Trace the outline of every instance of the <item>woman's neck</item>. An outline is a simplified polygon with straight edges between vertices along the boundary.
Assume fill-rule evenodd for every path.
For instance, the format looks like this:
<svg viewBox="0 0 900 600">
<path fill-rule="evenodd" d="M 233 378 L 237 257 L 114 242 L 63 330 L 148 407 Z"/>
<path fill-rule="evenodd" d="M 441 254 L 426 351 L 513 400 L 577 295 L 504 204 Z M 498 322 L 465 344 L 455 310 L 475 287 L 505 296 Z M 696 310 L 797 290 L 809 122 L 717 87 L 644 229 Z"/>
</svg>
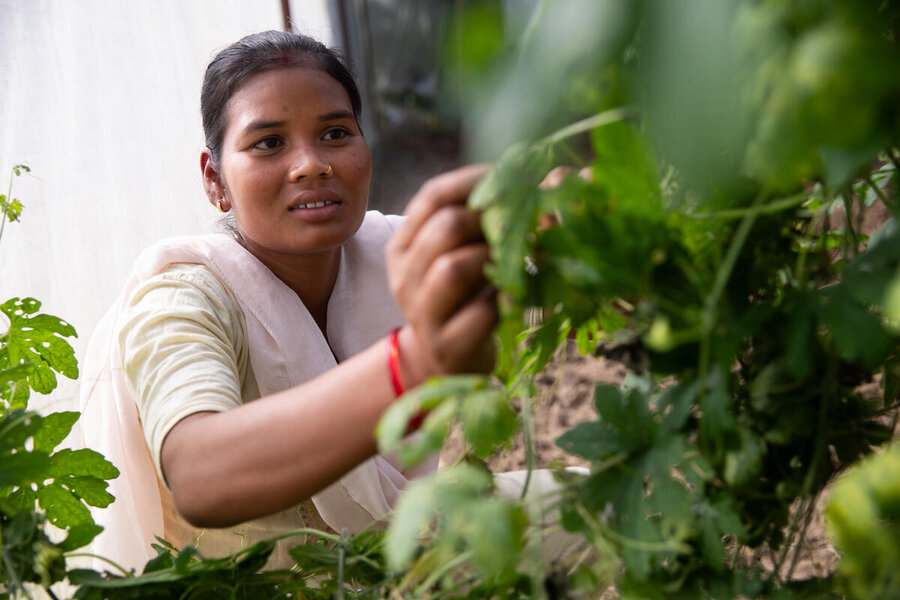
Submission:
<svg viewBox="0 0 900 600">
<path fill-rule="evenodd" d="M 333 248 L 314 253 L 304 254 L 285 254 L 247 247 L 249 251 L 267 267 L 283 282 L 297 294 L 321 330 L 325 335 L 327 319 L 327 306 L 336 281 L 340 265 L 341 247 Z"/>
</svg>

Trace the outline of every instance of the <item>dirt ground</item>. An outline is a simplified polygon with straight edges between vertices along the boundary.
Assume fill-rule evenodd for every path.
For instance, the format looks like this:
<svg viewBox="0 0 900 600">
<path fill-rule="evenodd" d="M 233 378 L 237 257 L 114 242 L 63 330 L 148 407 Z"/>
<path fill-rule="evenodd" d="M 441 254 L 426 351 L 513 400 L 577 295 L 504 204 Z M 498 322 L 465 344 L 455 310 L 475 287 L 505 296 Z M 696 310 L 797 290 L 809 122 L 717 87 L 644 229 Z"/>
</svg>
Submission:
<svg viewBox="0 0 900 600">
<path fill-rule="evenodd" d="M 579 356 L 573 342 L 563 356 L 558 357 L 535 379 L 539 392 L 533 404 L 533 414 L 536 467 L 589 466 L 583 459 L 566 453 L 555 445 L 555 441 L 560 435 L 579 422 L 592 420 L 596 418 L 593 400 L 593 388 L 600 382 L 621 383 L 626 371 L 623 365 L 605 359 Z M 510 448 L 501 452 L 489 461 L 492 471 L 497 472 L 525 469 L 527 465 L 524 435 L 520 431 L 515 437 Z M 442 463 L 450 462 L 463 451 L 462 434 L 456 429 L 451 434 L 442 453 Z"/>
</svg>

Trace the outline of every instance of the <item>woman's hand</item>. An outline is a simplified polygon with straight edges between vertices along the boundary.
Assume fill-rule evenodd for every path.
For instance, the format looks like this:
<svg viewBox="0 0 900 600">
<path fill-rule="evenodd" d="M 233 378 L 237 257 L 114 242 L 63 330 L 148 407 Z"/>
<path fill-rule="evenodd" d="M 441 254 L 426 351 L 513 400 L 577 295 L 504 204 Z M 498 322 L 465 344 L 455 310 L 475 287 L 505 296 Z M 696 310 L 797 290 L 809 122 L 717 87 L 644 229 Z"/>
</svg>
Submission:
<svg viewBox="0 0 900 600">
<path fill-rule="evenodd" d="M 489 249 L 483 238 L 478 215 L 465 207 L 466 200 L 477 182 L 490 168 L 486 165 L 474 165 L 445 173 L 426 182 L 410 203 L 406 212 L 408 218 L 387 246 L 388 275 L 391 289 L 407 321 L 400 333 L 402 377 L 407 388 L 414 387 L 432 375 L 466 372 L 490 372 L 494 362 L 492 332 L 497 320 L 495 290 L 487 283 L 483 271 L 489 256 Z"/>
</svg>

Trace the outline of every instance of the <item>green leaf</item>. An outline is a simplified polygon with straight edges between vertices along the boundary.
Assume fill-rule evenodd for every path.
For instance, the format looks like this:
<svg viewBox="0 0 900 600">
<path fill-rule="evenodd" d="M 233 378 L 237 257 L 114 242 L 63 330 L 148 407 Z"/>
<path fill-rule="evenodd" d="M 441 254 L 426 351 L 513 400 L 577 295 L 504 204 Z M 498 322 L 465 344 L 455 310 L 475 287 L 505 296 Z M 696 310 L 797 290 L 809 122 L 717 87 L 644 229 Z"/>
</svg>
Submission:
<svg viewBox="0 0 900 600">
<path fill-rule="evenodd" d="M 423 384 L 405 394 L 390 406 L 378 423 L 375 433 L 380 452 L 391 452 L 396 448 L 407 434 L 411 420 L 424 411 L 431 411 L 445 401 L 463 397 L 487 386 L 487 378 L 483 376 L 454 376 L 429 379 Z"/>
<path fill-rule="evenodd" d="M 524 373 L 535 374 L 543 370 L 554 356 L 556 351 L 571 329 L 568 319 L 560 315 L 552 315 L 543 323 L 529 332 L 525 343 L 521 345 L 521 349 L 518 358 L 518 363 Z"/>
<path fill-rule="evenodd" d="M 732 405 L 732 398 L 727 389 L 724 377 L 718 368 L 714 368 L 707 379 L 707 388 L 700 404 L 700 437 L 702 446 L 711 456 L 715 456 L 719 460 L 726 447 L 726 439 L 730 439 L 735 429 L 736 424 L 731 413 Z"/>
<path fill-rule="evenodd" d="M 21 486 L 30 483 L 40 481 L 47 476 L 50 466 L 50 461 L 46 454 L 41 452 L 22 452 L 13 454 L 5 453 L 0 455 L 0 487 L 15 486 Z"/>
<path fill-rule="evenodd" d="M 58 412 L 49 414 L 43 417 L 43 423 L 41 429 L 34 435 L 34 449 L 50 452 L 66 438 L 70 432 L 74 424 L 80 418 L 80 413 L 76 412 L 67 411 L 65 412 Z"/>
<path fill-rule="evenodd" d="M 43 419 L 35 413 L 29 412 L 19 409 L 0 416 L 0 450 L 11 449 L 23 449 L 25 441 L 39 431 L 42 426 Z"/>
<path fill-rule="evenodd" d="M 77 497 L 81 499 L 89 505 L 101 508 L 105 508 L 115 499 L 107 490 L 109 484 L 104 480 L 96 477 L 88 476 L 75 477 L 57 478 L 56 481 L 68 489 Z"/>
<path fill-rule="evenodd" d="M 491 473 L 467 464 L 460 464 L 438 471 L 434 476 L 414 482 L 403 494 L 397 504 L 385 541 L 385 553 L 388 565 L 394 572 L 404 569 L 415 553 L 424 538 L 435 515 L 442 514 L 448 522 L 458 522 L 466 517 L 467 511 L 472 510 L 473 502 L 486 500 L 485 494 L 493 484 Z M 452 546 L 458 538 L 451 525 L 452 539 L 448 541 Z"/>
<path fill-rule="evenodd" d="M 103 531 L 103 527 L 99 526 L 92 522 L 85 522 L 73 526 L 69 528 L 67 536 L 57 547 L 64 552 L 70 552 L 88 545 L 99 533 Z"/>
<path fill-rule="evenodd" d="M 683 483 L 673 479 L 673 469 L 683 461 L 688 448 L 681 436 L 671 436 L 660 440 L 646 451 L 634 453 L 628 460 L 592 474 L 577 488 L 585 507 L 621 536 L 619 551 L 629 575 L 641 581 L 649 577 L 653 569 L 673 560 L 677 553 L 688 551 L 684 542 L 693 534 L 695 517 L 692 511 L 692 498 L 697 491 L 691 491 Z"/>
<path fill-rule="evenodd" d="M 726 453 L 724 466 L 723 477 L 728 484 L 735 487 L 750 486 L 757 486 L 767 448 L 765 440 L 745 427 L 738 427 L 738 433 L 739 445 L 736 449 L 730 450 Z"/>
<path fill-rule="evenodd" d="M 434 477 L 412 483 L 403 493 L 395 508 L 390 528 L 386 536 L 385 549 L 389 567 L 395 572 L 405 568 L 415 553 L 424 534 L 432 519 L 435 509 L 435 492 L 438 486 Z"/>
<path fill-rule="evenodd" d="M 0 510 L 8 515 L 14 515 L 23 511 L 30 511 L 34 510 L 37 500 L 36 493 L 29 487 L 20 487 L 4 498 L 0 498 Z"/>
<path fill-rule="evenodd" d="M 20 201 L 14 198 L 7 200 L 5 195 L 0 195 L 0 213 L 3 213 L 9 221 L 14 222 L 19 221 L 23 207 Z"/>
<path fill-rule="evenodd" d="M 559 447 L 568 452 L 592 460 L 604 460 L 620 453 L 631 453 L 645 447 L 654 437 L 658 428 L 648 411 L 646 399 L 642 393 L 636 389 L 623 393 L 618 387 L 602 384 L 595 387 L 595 403 L 598 413 L 597 421 L 580 423 L 559 437 L 556 442 Z"/>
<path fill-rule="evenodd" d="M 174 569 L 177 574 L 181 576 L 189 575 L 191 563 L 201 556 L 200 555 L 199 550 L 193 546 L 186 546 L 177 555 L 174 562 Z"/>
<path fill-rule="evenodd" d="M 438 452 L 443 445 L 450 428 L 451 421 L 457 416 L 459 402 L 455 399 L 444 402 L 430 411 L 423 421 L 418 431 L 404 439 L 395 450 L 400 461 L 405 466 L 411 466 L 420 462 L 433 453 Z"/>
<path fill-rule="evenodd" d="M 481 222 L 486 238 L 490 244 L 493 262 L 485 269 L 491 281 L 505 292 L 520 300 L 525 299 L 529 275 L 526 269 L 529 250 L 529 236 L 536 226 L 541 199 L 538 184 L 550 168 L 549 155 L 544 149 L 537 149 L 525 144 L 518 144 L 506 151 L 493 169 L 479 181 L 469 198 L 469 207 L 482 212 Z M 516 204 L 512 205 L 501 200 L 508 197 L 518 198 Z"/>
<path fill-rule="evenodd" d="M 478 498 L 468 504 L 464 510 L 457 510 L 455 519 L 449 524 L 454 534 L 463 538 L 472 551 L 472 562 L 486 580 L 491 580 L 512 573 L 518 565 L 518 553 L 524 545 L 524 533 L 528 520 L 522 508 L 508 501 L 495 497 L 493 498 Z"/>
<path fill-rule="evenodd" d="M 0 370 L 0 385 L 4 385 L 13 382 L 20 381 L 27 378 L 33 368 L 33 363 L 29 362 L 17 365 Z"/>
<path fill-rule="evenodd" d="M 886 359 L 892 345 L 891 338 L 884 328 L 880 319 L 852 298 L 842 286 L 835 286 L 821 292 L 821 302 L 818 308 L 821 322 L 828 327 L 834 342 L 835 349 L 843 359 L 852 362 L 858 362 L 870 368 L 877 366 Z"/>
<path fill-rule="evenodd" d="M 77 450 L 63 449 L 51 455 L 51 462 L 50 477 L 59 478 L 85 476 L 92 476 L 104 479 L 115 479 L 119 474 L 119 470 L 97 452 L 86 448 Z"/>
<path fill-rule="evenodd" d="M 657 400 L 662 417 L 662 426 L 665 431 L 670 432 L 679 431 L 686 423 L 694 406 L 697 394 L 697 385 L 682 383 L 661 392 Z"/>
<path fill-rule="evenodd" d="M 51 392 L 57 386 L 56 371 L 72 379 L 78 378 L 78 367 L 73 348 L 64 338 L 77 336 L 72 326 L 55 316 L 37 313 L 41 306 L 40 302 L 32 298 L 14 298 L 0 305 L 0 310 L 9 318 L 10 324 L 6 336 L 8 359 L 11 365 L 34 362 L 33 370 L 28 379 L 29 385 L 36 391 L 43 394 Z"/>
<path fill-rule="evenodd" d="M 33 370 L 33 363 L 27 362 L 7 370 L 15 371 L 10 380 L 0 385 L 0 415 L 9 410 L 26 409 L 30 397 L 31 389 L 28 383 L 28 376 L 30 376 Z"/>
<path fill-rule="evenodd" d="M 291 556 L 296 562 L 302 572 L 311 572 L 322 567 L 335 566 L 339 563 L 340 557 L 339 547 L 317 542 L 293 547 L 289 552 Z"/>
<path fill-rule="evenodd" d="M 460 419 L 466 439 L 471 444 L 476 455 L 483 457 L 488 456 L 498 444 L 508 441 L 518 428 L 518 419 L 508 400 L 504 391 L 498 388 L 491 388 L 476 392 L 468 396 L 463 400 L 460 412 Z"/>
<path fill-rule="evenodd" d="M 39 489 L 37 493 L 39 506 L 46 512 L 48 520 L 54 525 L 60 528 L 64 528 L 93 522 L 89 509 L 73 494 L 58 483 L 54 482 Z"/>
<path fill-rule="evenodd" d="M 854 597 L 865 598 L 882 598 L 895 597 L 900 587 L 900 572 L 896 567 L 900 558 L 900 459 L 900 445 L 894 444 L 881 453 L 869 457 L 839 477 L 834 484 L 825 512 L 827 529 L 842 557 L 838 573 L 840 578 Z"/>
</svg>

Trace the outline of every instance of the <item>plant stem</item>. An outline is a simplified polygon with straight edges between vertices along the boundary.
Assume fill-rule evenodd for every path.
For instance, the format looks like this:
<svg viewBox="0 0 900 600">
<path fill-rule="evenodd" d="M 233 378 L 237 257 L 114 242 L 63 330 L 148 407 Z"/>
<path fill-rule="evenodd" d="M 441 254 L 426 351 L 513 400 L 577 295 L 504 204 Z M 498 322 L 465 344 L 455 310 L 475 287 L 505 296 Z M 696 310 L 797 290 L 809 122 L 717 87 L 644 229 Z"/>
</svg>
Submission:
<svg viewBox="0 0 900 600">
<path fill-rule="evenodd" d="M 415 598 L 429 589 L 444 575 L 471 558 L 473 552 L 467 551 L 457 556 L 429 575 L 416 589 L 414 593 Z"/>
<path fill-rule="evenodd" d="M 841 192 L 841 196 L 845 211 L 845 219 L 847 231 L 850 235 L 851 256 L 854 256 L 858 254 L 858 237 L 852 219 L 852 202 L 850 196 L 845 192 Z"/>
<path fill-rule="evenodd" d="M 813 516 L 818 498 L 820 494 L 816 493 L 811 499 L 808 504 L 805 516 L 803 518 L 802 524 L 796 548 L 787 572 L 785 576 L 785 581 L 790 580 L 796 566 L 805 538 L 806 532 Z"/>
<path fill-rule="evenodd" d="M 12 198 L 11 194 L 12 186 L 14 175 L 14 168 L 10 170 L 8 192 L 6 196 L 6 202 L 8 203 L 12 202 Z M 6 210 L 2 210 L 2 219 L 0 219 L 0 240 L 2 240 L 3 231 L 7 220 L 7 214 Z"/>
<path fill-rule="evenodd" d="M 869 186 L 873 189 L 881 201 L 888 209 L 892 210 L 895 208 L 894 204 L 889 201 L 881 188 L 879 188 L 872 178 L 871 173 L 865 177 L 865 180 Z"/>
<path fill-rule="evenodd" d="M 600 538 L 606 537 L 620 544 L 625 547 L 645 552 L 660 552 L 673 551 L 681 553 L 688 553 L 692 549 L 687 544 L 671 541 L 654 542 L 634 539 L 626 537 L 613 529 L 602 524 L 580 503 L 576 503 L 576 509 L 580 516 L 586 521 L 593 531 L 594 534 Z"/>
<path fill-rule="evenodd" d="M 752 214 L 756 215 L 776 213 L 802 204 L 808 199 L 808 194 L 804 193 L 800 193 L 760 206 L 755 205 L 751 207 L 701 213 L 697 213 L 691 216 L 700 219 L 716 218 L 721 219 L 733 219 L 742 218 Z"/>
<path fill-rule="evenodd" d="M 533 432 L 533 416 L 531 402 L 532 399 L 530 395 L 521 396 L 521 419 L 525 444 L 526 458 L 526 475 L 520 498 L 525 499 L 529 487 L 535 462 L 535 458 Z M 513 387 L 513 392 L 519 388 L 519 380 Z"/>
<path fill-rule="evenodd" d="M 98 559 L 109 564 L 114 567 L 126 577 L 134 577 L 134 574 L 117 563 L 106 557 L 88 552 L 68 552 L 64 554 L 65 558 L 74 558 L 81 557 Z"/>
<path fill-rule="evenodd" d="M 6 572 L 8 580 L 11 582 L 13 590 L 22 592 L 28 600 L 32 600 L 32 597 L 12 567 L 13 562 L 12 561 L 7 550 L 4 548 L 0 554 L 0 564 L 6 567 Z"/>
<path fill-rule="evenodd" d="M 337 544 L 341 543 L 342 539 L 340 535 L 326 533 L 326 532 L 312 528 L 301 528 L 282 533 L 267 539 L 273 541 L 278 541 L 285 538 L 303 535 L 310 535 L 329 540 Z"/>
<path fill-rule="evenodd" d="M 344 537 L 342 534 L 339 549 L 337 572 L 337 600 L 344 600 L 344 571 L 346 555 L 346 548 L 344 542 Z"/>
<path fill-rule="evenodd" d="M 894 155 L 893 150 L 889 145 L 886 149 L 886 153 L 890 160 L 898 171 L 900 171 L 900 160 Z"/>
<path fill-rule="evenodd" d="M 518 45 L 518 59 L 520 62 L 526 58 L 526 51 L 531 44 L 537 30 L 547 12 L 548 4 L 548 0 L 540 0 L 534 8 L 527 24 L 520 38 Z"/>
<path fill-rule="evenodd" d="M 703 317 L 701 321 L 704 335 L 709 335 L 715 322 L 717 307 L 740 253 L 758 214 L 759 207 L 758 202 L 745 214 L 734 235 L 725 257 L 717 272 L 712 290 L 706 300 L 703 311 Z"/>
<path fill-rule="evenodd" d="M 698 372 L 698 380 L 701 384 L 698 390 L 698 405 L 703 406 L 706 388 L 706 380 L 709 369 L 711 346 L 711 338 L 718 316 L 718 305 L 738 258 L 761 207 L 762 196 L 759 196 L 752 206 L 745 213 L 733 236 L 727 252 L 717 272 L 713 287 L 704 304 L 702 312 L 700 325 L 701 331 Z"/>
<path fill-rule="evenodd" d="M 555 144 L 565 139 L 591 130 L 598 127 L 629 119 L 637 115 L 637 111 L 632 107 L 620 107 L 596 114 L 569 125 L 538 141 L 538 145 L 547 144 L 545 145 Z"/>
<path fill-rule="evenodd" d="M 823 393 L 823 401 L 818 413 L 818 424 L 811 462 L 803 483 L 802 496 L 810 496 L 816 475 L 825 451 L 826 430 L 826 415 L 830 414 L 832 391 L 838 389 L 837 366 L 834 358 L 828 362 L 826 377 L 826 387 Z M 799 533 L 800 537 L 797 543 L 801 545 L 819 493 L 819 491 L 809 499 L 806 511 L 799 510 L 792 516 L 789 535 L 780 558 L 775 566 L 771 577 L 777 577 L 783 584 L 793 571 L 793 564 L 790 568 L 784 580 L 780 580 L 779 573 L 787 557 L 796 534 Z M 807 516 L 799 532 L 797 530 L 797 520 L 804 512 Z M 794 557 L 796 562 L 796 551 Z"/>
<path fill-rule="evenodd" d="M 807 280 L 807 274 L 806 263 L 809 252 L 809 248 L 807 244 L 801 244 L 799 250 L 794 272 L 794 278 L 797 283 L 798 289 L 802 290 L 806 288 Z M 810 221 L 804 231 L 802 240 L 809 240 L 811 243 L 811 234 L 821 223 L 823 219 L 823 210 L 819 210 Z"/>
</svg>

